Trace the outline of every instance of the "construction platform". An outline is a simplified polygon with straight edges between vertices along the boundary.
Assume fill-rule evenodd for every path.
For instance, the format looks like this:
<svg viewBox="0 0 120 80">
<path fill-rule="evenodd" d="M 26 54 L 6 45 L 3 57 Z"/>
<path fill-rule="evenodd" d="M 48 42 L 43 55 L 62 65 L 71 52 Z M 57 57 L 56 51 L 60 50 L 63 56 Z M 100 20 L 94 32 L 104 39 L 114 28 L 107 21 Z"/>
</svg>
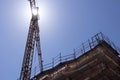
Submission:
<svg viewBox="0 0 120 80">
<path fill-rule="evenodd" d="M 55 64 L 55 60 L 51 63 L 51 67 L 47 69 L 46 69 L 42 72 L 36 74 L 31 80 L 120 80 L 120 63 L 119 50 L 109 39 L 102 35 L 104 34 L 101 33 L 99 33 L 93 37 L 92 38 L 91 40 L 88 40 L 88 46 L 87 46 L 84 44 L 82 44 L 82 49 L 76 50 L 73 54 L 65 56 L 61 56 L 61 54 L 60 53 L 58 60 L 59 60 L 59 64 L 58 62 L 56 66 Z"/>
</svg>

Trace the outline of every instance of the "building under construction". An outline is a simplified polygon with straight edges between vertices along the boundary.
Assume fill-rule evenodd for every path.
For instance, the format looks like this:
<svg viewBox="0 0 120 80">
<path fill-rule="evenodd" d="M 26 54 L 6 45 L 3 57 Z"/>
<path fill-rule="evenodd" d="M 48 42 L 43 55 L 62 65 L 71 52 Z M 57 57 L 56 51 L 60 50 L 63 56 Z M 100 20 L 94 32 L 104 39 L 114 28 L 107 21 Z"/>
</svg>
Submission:
<svg viewBox="0 0 120 80">
<path fill-rule="evenodd" d="M 50 63 L 44 66 L 44 71 L 35 75 L 32 79 L 33 80 L 120 80 L 120 64 L 119 49 L 105 36 L 102 33 L 98 33 L 89 40 L 87 42 L 83 43 L 81 48 L 74 50 L 75 51 L 71 54 L 66 56 L 61 56 L 61 54 L 56 58 Z M 45 68 L 50 68 L 46 70 Z M 58 65 L 55 65 L 56 64 Z M 46 67 L 47 66 L 49 67 Z"/>
<path fill-rule="evenodd" d="M 39 9 L 36 5 L 36 4 L 35 0 L 28 0 L 30 3 L 31 11 L 32 13 L 32 17 L 30 23 L 28 35 L 26 44 L 24 56 L 22 66 L 19 80 L 120 80 L 120 59 L 119 55 L 120 51 L 109 39 L 100 32 L 84 43 L 82 43 L 81 47 L 73 50 L 75 51 L 71 54 L 64 56 L 61 53 L 50 61 L 52 62 L 44 65 L 43 64 L 42 55 L 41 51 L 40 42 L 39 28 L 38 23 L 38 9 Z M 32 71 L 32 68 L 34 52 L 35 48 L 37 49 L 39 66 L 35 68 L 35 71 L 33 75 Z M 40 68 L 39 69 L 39 70 L 36 69 Z"/>
</svg>

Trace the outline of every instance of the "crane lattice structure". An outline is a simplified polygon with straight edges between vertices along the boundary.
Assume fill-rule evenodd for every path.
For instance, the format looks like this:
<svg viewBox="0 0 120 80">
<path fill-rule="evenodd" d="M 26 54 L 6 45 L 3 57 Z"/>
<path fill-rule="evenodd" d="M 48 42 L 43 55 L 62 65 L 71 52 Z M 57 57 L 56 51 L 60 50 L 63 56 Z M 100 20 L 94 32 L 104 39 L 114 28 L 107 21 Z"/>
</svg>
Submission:
<svg viewBox="0 0 120 80">
<path fill-rule="evenodd" d="M 36 1 L 34 0 L 29 0 L 31 9 L 32 17 L 30 23 L 28 35 L 25 49 L 24 56 L 23 60 L 22 67 L 20 75 L 20 80 L 30 80 L 31 76 L 32 62 L 33 62 L 34 48 L 36 48 L 37 49 L 38 57 L 40 69 L 41 73 L 43 70 L 42 55 L 41 51 L 40 42 L 39 30 L 38 21 L 38 7 L 36 5 Z"/>
</svg>

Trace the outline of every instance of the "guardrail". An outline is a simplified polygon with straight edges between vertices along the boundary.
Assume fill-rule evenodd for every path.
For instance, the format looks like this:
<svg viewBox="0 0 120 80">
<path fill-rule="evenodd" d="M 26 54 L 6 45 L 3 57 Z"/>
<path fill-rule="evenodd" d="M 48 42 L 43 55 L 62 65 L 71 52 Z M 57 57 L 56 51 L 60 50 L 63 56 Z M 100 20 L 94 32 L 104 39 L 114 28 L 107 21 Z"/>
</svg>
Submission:
<svg viewBox="0 0 120 80">
<path fill-rule="evenodd" d="M 120 53 L 120 49 L 116 46 L 115 45 L 111 40 L 110 42 L 110 39 L 101 32 L 99 33 L 98 33 L 92 37 L 90 38 L 92 39 L 89 39 L 85 42 L 81 44 L 81 46 L 75 49 L 74 49 L 73 53 L 63 56 L 62 55 L 60 52 L 56 57 L 55 57 L 50 61 L 52 62 L 43 65 L 43 71 L 54 68 L 55 66 L 63 62 L 64 62 L 78 58 L 80 56 L 88 51 L 92 49 L 102 41 L 104 41 L 108 43 L 110 46 L 111 44 L 111 47 L 117 51 L 119 53 Z M 33 71 L 31 75 L 32 77 L 38 74 L 39 72 L 40 74 L 40 71 L 39 66 L 36 66 Z"/>
</svg>

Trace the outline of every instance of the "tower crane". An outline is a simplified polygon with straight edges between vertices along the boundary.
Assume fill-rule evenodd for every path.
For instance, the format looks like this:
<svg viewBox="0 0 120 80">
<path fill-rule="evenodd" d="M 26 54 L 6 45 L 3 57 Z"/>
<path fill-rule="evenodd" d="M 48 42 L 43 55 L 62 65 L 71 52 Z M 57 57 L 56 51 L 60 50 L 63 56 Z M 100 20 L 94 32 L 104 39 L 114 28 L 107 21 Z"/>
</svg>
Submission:
<svg viewBox="0 0 120 80">
<path fill-rule="evenodd" d="M 39 20 L 38 17 L 38 9 L 39 9 L 36 5 L 36 1 L 34 0 L 28 0 L 30 3 L 31 13 L 32 15 L 29 28 L 27 39 L 25 50 L 23 59 L 21 71 L 20 76 L 20 80 L 30 80 L 31 76 L 31 72 L 33 60 L 34 52 L 34 48 L 38 49 L 37 50 L 38 56 L 39 65 L 41 73 L 43 70 L 43 65 L 42 56 L 40 42 L 39 30 L 38 21 Z"/>
</svg>

